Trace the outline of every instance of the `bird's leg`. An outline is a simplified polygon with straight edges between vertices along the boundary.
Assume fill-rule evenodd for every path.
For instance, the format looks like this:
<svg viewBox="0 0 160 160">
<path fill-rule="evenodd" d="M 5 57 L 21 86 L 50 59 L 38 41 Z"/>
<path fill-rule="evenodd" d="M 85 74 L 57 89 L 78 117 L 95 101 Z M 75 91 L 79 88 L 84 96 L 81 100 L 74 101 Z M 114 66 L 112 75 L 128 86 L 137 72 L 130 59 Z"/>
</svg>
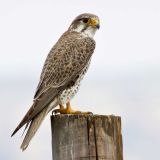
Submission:
<svg viewBox="0 0 160 160">
<path fill-rule="evenodd" d="M 52 113 L 52 114 L 55 113 L 55 114 L 59 113 L 64 114 L 66 110 L 64 106 L 62 105 L 64 104 L 59 104 L 59 107 L 61 108 L 53 110 Z"/>
<path fill-rule="evenodd" d="M 58 114 L 56 113 L 65 114 L 73 114 L 74 112 L 71 107 L 70 103 L 69 101 L 66 105 L 66 109 L 62 104 L 59 104 L 60 108 L 58 109 L 53 110 L 53 113 Z"/>
<path fill-rule="evenodd" d="M 71 106 L 70 102 L 67 102 L 66 105 L 66 114 L 74 114 L 75 112 L 71 107 Z"/>
<path fill-rule="evenodd" d="M 66 114 L 80 114 L 84 115 L 93 114 L 92 112 L 88 112 L 74 111 L 71 107 L 71 106 L 70 102 L 67 102 L 66 107 Z"/>
<path fill-rule="evenodd" d="M 63 104 L 59 104 L 60 108 L 60 110 L 65 110 L 65 106 L 64 108 Z"/>
<path fill-rule="evenodd" d="M 60 108 L 61 109 L 57 109 L 52 112 L 56 114 L 58 114 L 56 113 L 65 114 L 80 114 L 85 115 L 92 114 L 92 112 L 88 112 L 74 111 L 71 106 L 70 102 L 67 102 L 66 104 L 66 108 L 63 108 L 65 107 L 61 104 L 59 104 Z"/>
</svg>

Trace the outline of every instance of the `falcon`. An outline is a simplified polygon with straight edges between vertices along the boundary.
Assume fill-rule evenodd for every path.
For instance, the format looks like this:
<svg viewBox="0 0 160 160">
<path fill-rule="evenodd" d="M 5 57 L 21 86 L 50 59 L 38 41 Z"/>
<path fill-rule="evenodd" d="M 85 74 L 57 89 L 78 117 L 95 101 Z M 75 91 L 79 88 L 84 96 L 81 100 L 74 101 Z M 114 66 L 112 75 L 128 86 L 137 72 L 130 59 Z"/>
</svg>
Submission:
<svg viewBox="0 0 160 160">
<path fill-rule="evenodd" d="M 43 67 L 39 82 L 33 101 L 32 105 L 22 120 L 14 131 L 11 136 L 13 136 L 22 126 L 26 125 L 25 130 L 28 129 L 21 146 L 21 149 L 24 150 L 27 148 L 31 140 L 40 126 L 46 115 L 57 106 L 59 105 L 60 108 L 55 110 L 54 112 L 62 114 L 87 114 L 90 112 L 83 112 L 72 110 L 70 102 L 73 97 L 74 97 L 78 90 L 81 82 L 85 74 L 88 69 L 91 59 L 93 53 L 95 48 L 95 41 L 93 38 L 98 28 L 99 30 L 100 24 L 99 19 L 96 15 L 88 13 L 84 13 L 76 17 L 71 24 L 66 32 L 61 36 L 57 42 L 50 51 L 47 57 Z"/>
</svg>

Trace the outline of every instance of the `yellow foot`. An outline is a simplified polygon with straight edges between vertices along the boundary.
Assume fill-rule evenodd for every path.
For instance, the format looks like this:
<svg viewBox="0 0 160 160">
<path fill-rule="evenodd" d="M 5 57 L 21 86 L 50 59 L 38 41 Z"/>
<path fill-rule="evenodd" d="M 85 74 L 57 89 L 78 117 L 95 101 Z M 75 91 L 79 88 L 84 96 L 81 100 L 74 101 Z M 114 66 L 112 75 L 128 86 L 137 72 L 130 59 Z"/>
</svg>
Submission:
<svg viewBox="0 0 160 160">
<path fill-rule="evenodd" d="M 65 108 L 62 104 L 59 104 L 60 108 L 58 109 L 56 109 L 52 111 L 52 116 L 54 114 L 61 113 L 65 112 L 66 109 Z"/>
<path fill-rule="evenodd" d="M 71 107 L 70 102 L 69 102 L 65 105 L 68 107 L 64 108 L 63 105 L 60 105 L 60 109 L 57 109 L 53 111 L 53 113 L 58 114 L 58 113 L 63 114 L 76 114 L 89 115 L 94 114 L 92 112 L 88 112 L 74 111 Z"/>
</svg>

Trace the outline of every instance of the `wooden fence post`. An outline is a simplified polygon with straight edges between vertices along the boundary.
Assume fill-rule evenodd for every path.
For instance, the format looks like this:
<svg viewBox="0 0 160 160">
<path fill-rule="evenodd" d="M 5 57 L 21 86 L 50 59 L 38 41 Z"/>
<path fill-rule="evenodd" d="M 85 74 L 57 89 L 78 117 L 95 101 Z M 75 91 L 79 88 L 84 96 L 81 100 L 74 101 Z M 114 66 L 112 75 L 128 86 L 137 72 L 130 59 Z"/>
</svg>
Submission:
<svg viewBox="0 0 160 160">
<path fill-rule="evenodd" d="M 92 115 L 51 115 L 52 141 L 52 148 L 53 160 L 123 160 L 123 149 L 122 145 L 121 124 L 121 118 L 116 116 Z"/>
</svg>

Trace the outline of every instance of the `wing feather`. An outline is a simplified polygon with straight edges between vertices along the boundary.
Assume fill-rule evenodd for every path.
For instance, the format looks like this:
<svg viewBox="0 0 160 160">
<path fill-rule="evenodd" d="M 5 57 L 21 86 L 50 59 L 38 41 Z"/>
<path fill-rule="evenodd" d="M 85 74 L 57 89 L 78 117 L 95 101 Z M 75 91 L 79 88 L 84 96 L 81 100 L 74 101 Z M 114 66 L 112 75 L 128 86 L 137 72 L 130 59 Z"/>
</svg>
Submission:
<svg viewBox="0 0 160 160">
<path fill-rule="evenodd" d="M 35 96 L 35 98 L 40 96 L 39 95 L 49 86 L 51 86 L 55 88 L 65 85 L 72 79 L 77 76 L 77 75 L 85 66 L 89 60 L 95 48 L 95 42 L 93 39 L 86 37 L 87 38 L 82 38 L 80 34 L 81 33 L 73 32 L 69 32 L 71 33 L 65 32 L 59 40 L 57 44 L 52 48 L 47 58 L 41 75 L 41 79 L 36 91 Z"/>
</svg>

